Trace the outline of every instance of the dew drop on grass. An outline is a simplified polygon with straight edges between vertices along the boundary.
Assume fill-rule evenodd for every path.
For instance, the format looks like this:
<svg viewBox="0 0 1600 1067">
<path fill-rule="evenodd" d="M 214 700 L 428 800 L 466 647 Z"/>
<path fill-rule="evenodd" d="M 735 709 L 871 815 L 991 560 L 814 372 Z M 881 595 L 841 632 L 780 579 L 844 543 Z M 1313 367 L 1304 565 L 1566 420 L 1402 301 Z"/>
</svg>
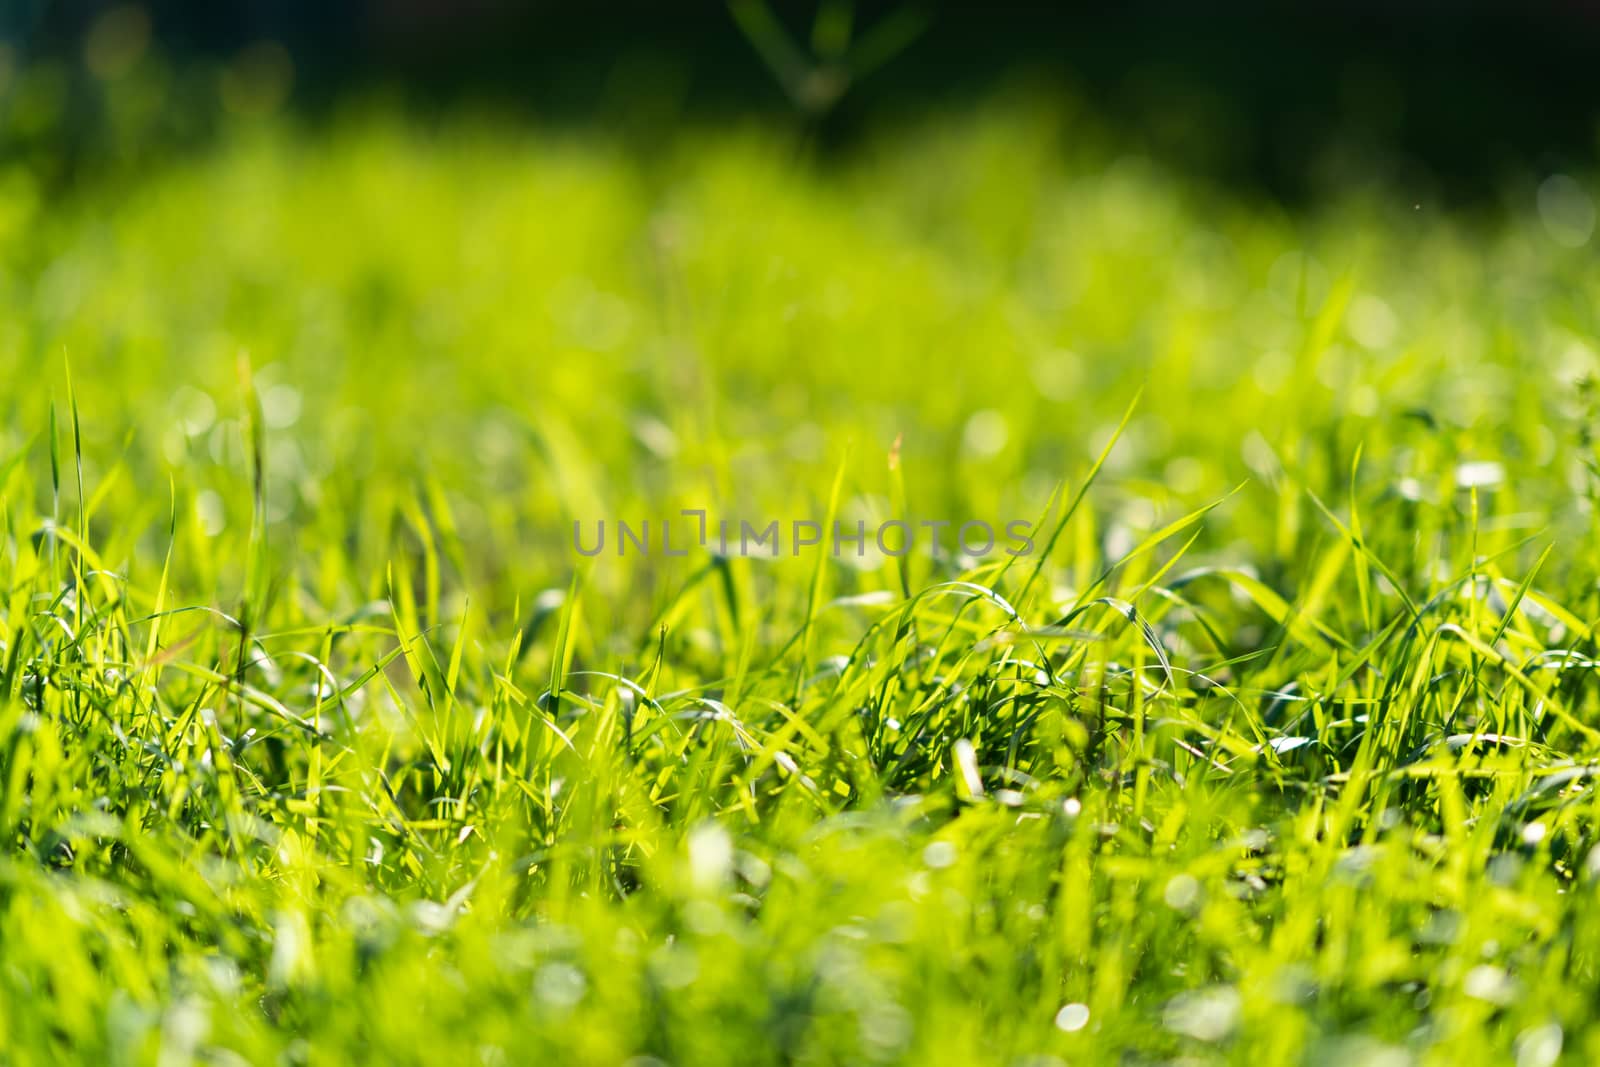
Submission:
<svg viewBox="0 0 1600 1067">
<path fill-rule="evenodd" d="M 1462 990 L 1468 997 L 1496 1005 L 1506 1005 L 1515 999 L 1515 984 L 1504 969 L 1491 964 L 1481 964 L 1468 972 L 1463 981 Z"/>
<path fill-rule="evenodd" d="M 1066 1032 L 1076 1032 L 1082 1030 L 1088 1023 L 1090 1016 L 1090 1010 L 1085 1004 L 1075 1002 L 1066 1004 L 1056 1013 L 1054 1021 L 1056 1028 Z"/>
<path fill-rule="evenodd" d="M 671 458 L 677 454 L 679 447 L 677 436 L 665 422 L 652 416 L 641 416 L 634 421 L 633 432 L 638 441 L 649 451 L 656 456 L 667 459 Z"/>
<path fill-rule="evenodd" d="M 1501 484 L 1504 479 L 1504 469 L 1500 463 L 1491 461 L 1474 461 L 1459 464 L 1455 473 L 1457 486 L 1462 489 L 1487 488 Z"/>
<path fill-rule="evenodd" d="M 1541 221 L 1552 240 L 1565 248 L 1579 248 L 1588 242 L 1595 228 L 1596 212 L 1593 200 L 1579 182 L 1565 174 L 1555 174 L 1541 183 L 1537 192 L 1537 205 Z"/>
<path fill-rule="evenodd" d="M 1514 1042 L 1517 1067 L 1549 1067 L 1559 1059 L 1564 1043 L 1564 1034 L 1560 1023 L 1552 1022 L 1541 1026 L 1530 1028 L 1519 1033 Z"/>
<path fill-rule="evenodd" d="M 1199 881 L 1189 874 L 1178 874 L 1169 880 L 1165 887 L 1163 898 L 1168 906 L 1179 911 L 1190 911 L 1199 901 L 1203 891 Z"/>
<path fill-rule="evenodd" d="M 1382 349 L 1392 344 L 1398 335 L 1400 322 L 1390 306 L 1380 298 L 1369 294 L 1363 294 L 1352 301 L 1347 317 L 1347 327 L 1353 339 L 1367 349 Z"/>
<path fill-rule="evenodd" d="M 914 1023 L 908 1012 L 898 1005 L 890 1003 L 875 1004 L 860 1014 L 860 1028 L 863 1041 L 879 1053 L 893 1053 L 905 1045 L 913 1035 Z"/>
<path fill-rule="evenodd" d="M 418 931 L 427 936 L 436 936 L 447 932 L 453 924 L 455 916 L 454 911 L 447 905 L 434 901 L 420 900 L 412 903 L 409 913 Z"/>
<path fill-rule="evenodd" d="M 223 500 L 219 494 L 211 490 L 204 490 L 195 498 L 195 509 L 203 532 L 209 537 L 215 537 L 222 533 L 227 524 Z"/>
<path fill-rule="evenodd" d="M 1263 352 L 1253 363 L 1252 376 L 1256 384 L 1265 394 L 1275 394 L 1285 385 L 1294 368 L 1292 360 L 1286 353 L 1275 349 Z"/>
<path fill-rule="evenodd" d="M 1584 863 L 1584 872 L 1590 879 L 1600 879 L 1600 844 L 1596 844 L 1586 855 Z"/>
<path fill-rule="evenodd" d="M 587 984 L 585 977 L 577 968 L 565 963 L 554 963 L 540 968 L 535 979 L 535 992 L 539 1000 L 548 1005 L 558 1008 L 569 1008 L 575 1006 L 583 997 Z"/>
<path fill-rule="evenodd" d="M 1168 1030 L 1202 1041 L 1211 1042 L 1221 1041 L 1232 1033 L 1237 1024 L 1240 1007 L 1239 994 L 1231 986 L 1219 986 L 1212 988 L 1179 995 L 1169 1002 L 1163 1016 L 1164 1024 Z"/>
<path fill-rule="evenodd" d="M 924 864 L 931 869 L 943 869 L 952 866 L 956 861 L 958 855 L 956 847 L 948 841 L 933 841 L 923 849 L 922 857 Z"/>
<path fill-rule="evenodd" d="M 188 386 L 183 386 L 173 396 L 173 408 L 184 431 L 190 437 L 198 436 L 208 431 L 214 424 L 217 412 L 215 402 L 208 394 Z"/>
<path fill-rule="evenodd" d="M 696 887 L 703 890 L 714 888 L 725 881 L 732 869 L 734 855 L 732 842 L 725 830 L 717 824 L 708 822 L 696 827 L 688 837 L 688 851 L 691 879 Z"/>
<path fill-rule="evenodd" d="M 1525 866 L 1523 858 L 1516 853 L 1506 852 L 1493 857 L 1486 866 L 1486 872 L 1489 880 L 1495 884 L 1506 887 L 1513 886 L 1521 876 Z"/>
<path fill-rule="evenodd" d="M 975 412 L 967 421 L 963 432 L 962 445 L 964 453 L 975 458 L 988 458 L 999 454 L 1004 448 L 1009 438 L 1009 429 L 1005 418 L 1000 412 L 990 409 Z"/>
<path fill-rule="evenodd" d="M 968 795 L 972 797 L 981 797 L 985 794 L 974 744 L 968 739 L 963 738 L 957 741 L 953 747 L 953 755 L 961 782 L 965 787 Z"/>
<path fill-rule="evenodd" d="M 301 393 L 291 385 L 279 384 L 266 389 L 260 396 L 263 420 L 268 427 L 275 429 L 285 429 L 292 426 L 298 421 L 302 407 Z"/>
<path fill-rule="evenodd" d="M 1045 354 L 1034 362 L 1031 368 L 1034 385 L 1042 396 L 1051 401 L 1064 402 L 1072 399 L 1081 385 L 1079 369 L 1081 362 L 1080 357 L 1070 351 L 1055 350 Z"/>
</svg>

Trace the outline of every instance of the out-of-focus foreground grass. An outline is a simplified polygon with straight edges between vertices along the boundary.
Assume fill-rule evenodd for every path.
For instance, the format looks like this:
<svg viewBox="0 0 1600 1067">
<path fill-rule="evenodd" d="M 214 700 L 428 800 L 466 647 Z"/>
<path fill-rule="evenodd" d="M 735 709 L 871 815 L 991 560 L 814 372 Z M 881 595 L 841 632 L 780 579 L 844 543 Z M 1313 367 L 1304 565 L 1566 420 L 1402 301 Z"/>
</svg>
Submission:
<svg viewBox="0 0 1600 1067">
<path fill-rule="evenodd" d="M 1598 368 L 1592 186 L 1564 176 L 1507 188 L 1503 212 L 1456 218 L 1379 181 L 1292 213 L 1250 195 L 1190 185 L 1025 95 L 879 135 L 839 159 L 759 130 L 683 132 L 644 152 L 589 135 L 367 115 L 312 130 L 266 125 L 138 177 L 50 198 L 19 168 L 0 183 L 0 869 L 0 1045 L 14 1062 L 618 1062 L 1053 1062 L 1167 1057 L 1544 1063 L 1599 1055 L 1600 911 L 1596 909 L 1595 454 L 1587 376 Z M 571 524 L 667 517 L 689 507 L 734 519 L 1035 519 L 1081 496 L 1046 558 L 858 558 L 579 557 Z"/>
</svg>

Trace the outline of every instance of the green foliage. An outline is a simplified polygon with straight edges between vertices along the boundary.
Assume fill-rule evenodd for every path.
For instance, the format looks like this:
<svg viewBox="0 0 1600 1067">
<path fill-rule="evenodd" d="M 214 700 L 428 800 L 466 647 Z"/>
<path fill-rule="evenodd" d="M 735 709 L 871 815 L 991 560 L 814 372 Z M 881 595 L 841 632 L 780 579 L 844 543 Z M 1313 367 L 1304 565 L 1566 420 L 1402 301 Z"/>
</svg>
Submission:
<svg viewBox="0 0 1600 1067">
<path fill-rule="evenodd" d="M 1501 218 L 1458 220 L 1374 186 L 1302 213 L 1186 183 L 1109 149 L 1088 124 L 1020 97 L 881 136 L 843 161 L 752 131 L 684 132 L 645 156 L 617 144 L 457 119 L 429 130 L 374 113 L 312 131 L 263 126 L 147 176 L 49 202 L 12 171 L 0 280 L 0 676 L 0 1049 L 13 1062 L 340 1062 L 1007 1063 L 1155 1060 L 1549 1062 L 1600 1057 L 1599 983 L 1594 393 L 1599 277 L 1592 256 L 1547 232 L 1532 188 L 1511 189 Z M 579 557 L 571 523 L 672 517 L 687 507 L 734 519 L 1034 519 L 1046 557 Z"/>
</svg>

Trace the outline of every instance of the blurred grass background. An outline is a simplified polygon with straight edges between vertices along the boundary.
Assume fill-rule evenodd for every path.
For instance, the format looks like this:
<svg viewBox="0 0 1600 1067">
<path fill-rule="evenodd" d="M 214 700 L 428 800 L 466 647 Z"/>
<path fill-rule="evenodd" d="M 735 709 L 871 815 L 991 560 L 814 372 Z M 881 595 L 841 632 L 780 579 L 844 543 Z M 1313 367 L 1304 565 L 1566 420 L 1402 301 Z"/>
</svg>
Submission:
<svg viewBox="0 0 1600 1067">
<path fill-rule="evenodd" d="M 889 493 L 884 458 L 899 435 L 910 502 L 924 515 L 1036 517 L 1057 481 L 1085 465 L 1140 387 L 1139 411 L 1111 464 L 1132 486 L 1127 513 L 1148 529 L 1250 482 L 1224 509 L 1275 510 L 1284 467 L 1298 484 L 1337 484 L 1364 442 L 1372 478 L 1410 499 L 1450 500 L 1431 480 L 1479 458 L 1507 465 L 1501 499 L 1564 500 L 1548 521 L 1587 522 L 1580 381 L 1594 369 L 1594 284 L 1587 241 L 1594 215 L 1587 188 L 1566 175 L 1508 183 L 1500 223 L 1360 187 L 1301 212 L 1174 173 L 1145 155 L 1115 151 L 1113 135 L 1077 106 L 1015 89 L 825 156 L 803 135 L 760 127 L 685 128 L 646 153 L 608 134 L 531 130 L 485 115 L 441 126 L 369 106 L 310 129 L 283 117 L 234 129 L 217 148 L 135 182 L 51 201 L 14 169 L 5 288 L 29 313 L 2 326 L 7 447 L 20 448 L 72 362 L 85 408 L 90 482 L 120 462 L 125 476 L 106 488 L 106 516 L 147 515 L 158 538 L 166 469 L 189 470 L 217 528 L 247 526 L 238 366 L 245 353 L 264 389 L 272 526 L 333 539 L 351 516 L 381 515 L 429 478 L 454 494 L 468 566 L 489 595 L 511 601 L 528 590 L 493 579 L 510 566 L 538 565 L 533 581 L 563 586 L 569 518 L 657 516 L 708 503 L 727 516 L 820 515 L 833 469 L 851 451 L 858 510 Z M 1255 557 L 1283 549 L 1275 524 L 1247 524 L 1238 550 Z M 354 573 L 382 575 L 377 541 Z"/>
</svg>

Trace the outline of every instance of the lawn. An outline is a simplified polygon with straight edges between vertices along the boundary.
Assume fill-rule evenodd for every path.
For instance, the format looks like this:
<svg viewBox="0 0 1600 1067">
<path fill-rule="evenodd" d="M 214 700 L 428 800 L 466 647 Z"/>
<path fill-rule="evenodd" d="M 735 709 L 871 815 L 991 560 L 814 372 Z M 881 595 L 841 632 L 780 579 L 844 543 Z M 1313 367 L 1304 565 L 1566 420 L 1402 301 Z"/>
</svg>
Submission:
<svg viewBox="0 0 1600 1067">
<path fill-rule="evenodd" d="M 1047 1064 L 1097 1062 L 1550 1063 L 1600 1058 L 1600 832 L 1596 534 L 1600 274 L 1590 179 L 1534 174 L 1468 211 L 1375 170 L 1337 195 L 1283 206 L 1255 189 L 1214 187 L 1131 153 L 1078 112 L 1021 91 L 829 147 L 769 128 L 690 126 L 644 141 L 461 114 L 427 120 L 379 105 L 315 120 L 252 120 L 181 156 L 58 192 L 16 165 L 0 181 L 0 1045 L 7 1063 Z M 674 551 L 616 551 L 617 523 L 671 523 Z M 779 528 L 778 548 L 716 541 L 716 523 Z M 956 550 L 969 521 L 999 532 L 993 552 Z M 1027 523 L 1033 551 L 1010 554 L 1009 522 Z M 816 523 L 820 544 L 793 546 L 795 522 Z"/>
</svg>

